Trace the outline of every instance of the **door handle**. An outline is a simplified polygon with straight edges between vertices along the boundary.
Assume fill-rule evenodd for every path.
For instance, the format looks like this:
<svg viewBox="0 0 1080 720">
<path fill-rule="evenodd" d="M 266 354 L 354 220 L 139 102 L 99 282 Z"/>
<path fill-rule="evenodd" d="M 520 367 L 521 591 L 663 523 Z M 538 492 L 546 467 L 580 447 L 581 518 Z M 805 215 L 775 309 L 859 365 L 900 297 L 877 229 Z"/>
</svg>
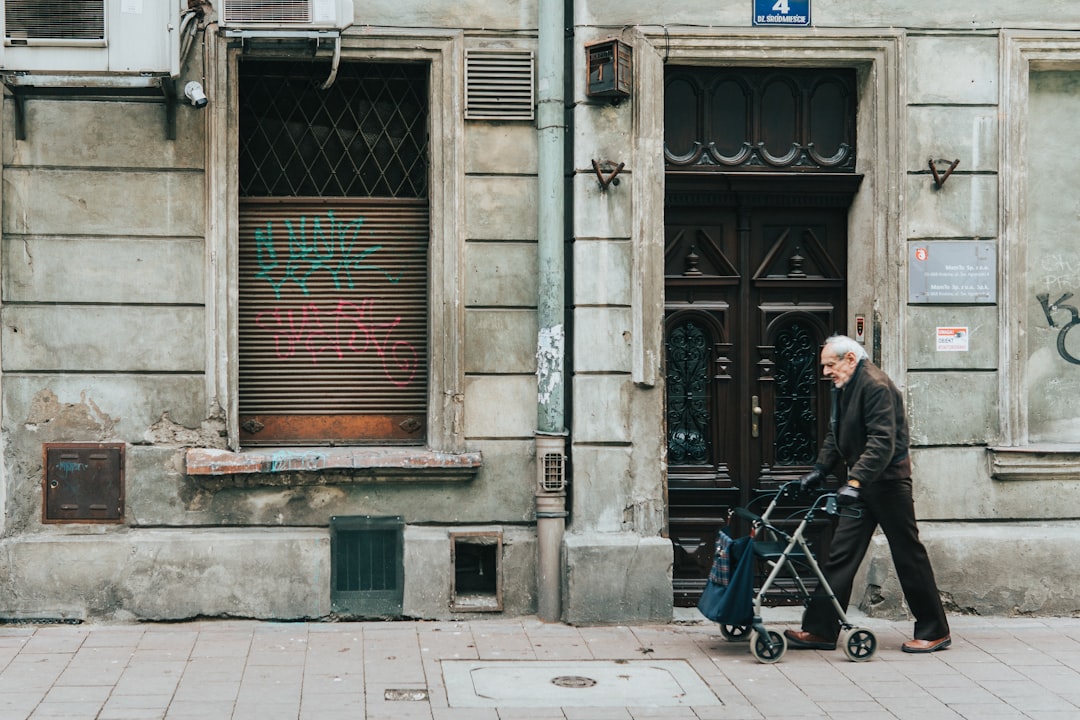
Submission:
<svg viewBox="0 0 1080 720">
<path fill-rule="evenodd" d="M 756 438 L 759 437 L 760 423 L 760 416 L 762 415 L 763 411 L 760 405 L 759 396 L 752 396 L 752 406 L 751 429 L 752 437 Z"/>
</svg>

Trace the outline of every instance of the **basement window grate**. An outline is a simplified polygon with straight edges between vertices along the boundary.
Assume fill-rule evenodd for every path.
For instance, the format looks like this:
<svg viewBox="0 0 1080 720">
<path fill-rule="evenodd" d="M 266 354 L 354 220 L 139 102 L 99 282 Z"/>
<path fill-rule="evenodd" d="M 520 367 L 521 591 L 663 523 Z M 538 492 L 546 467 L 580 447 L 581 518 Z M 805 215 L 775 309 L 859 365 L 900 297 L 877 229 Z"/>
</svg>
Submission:
<svg viewBox="0 0 1080 720">
<path fill-rule="evenodd" d="M 498 531 L 476 531 L 472 532 L 455 532 L 450 534 L 454 583 L 452 593 L 451 610 L 458 612 L 497 612 L 503 610 L 501 561 L 502 553 L 502 534 Z"/>
<path fill-rule="evenodd" d="M 466 97 L 465 118 L 469 120 L 533 120 L 535 115 L 533 52 L 525 50 L 488 49 L 466 49 Z"/>
<path fill-rule="evenodd" d="M 402 616 L 403 593 L 403 521 L 401 517 L 334 516 L 330 520 L 331 552 L 331 608 L 336 615 L 352 618 L 398 618 Z"/>
</svg>

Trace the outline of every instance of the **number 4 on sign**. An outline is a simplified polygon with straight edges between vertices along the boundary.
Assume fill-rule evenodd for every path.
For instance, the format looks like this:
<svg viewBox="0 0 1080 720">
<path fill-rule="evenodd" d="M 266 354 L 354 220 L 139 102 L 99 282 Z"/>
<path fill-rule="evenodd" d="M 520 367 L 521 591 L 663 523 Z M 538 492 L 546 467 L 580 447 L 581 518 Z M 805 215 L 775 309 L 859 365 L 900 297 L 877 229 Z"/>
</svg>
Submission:
<svg viewBox="0 0 1080 720">
<path fill-rule="evenodd" d="M 772 7 L 772 11 L 784 14 L 788 14 L 790 11 L 789 0 L 778 0 Z"/>
</svg>

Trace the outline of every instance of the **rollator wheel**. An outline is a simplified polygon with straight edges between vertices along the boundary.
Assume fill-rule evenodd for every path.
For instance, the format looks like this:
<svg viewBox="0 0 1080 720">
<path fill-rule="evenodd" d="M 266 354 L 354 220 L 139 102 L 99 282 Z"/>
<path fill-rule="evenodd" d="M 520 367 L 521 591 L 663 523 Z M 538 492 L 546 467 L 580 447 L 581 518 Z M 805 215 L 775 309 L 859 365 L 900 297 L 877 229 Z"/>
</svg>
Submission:
<svg viewBox="0 0 1080 720">
<path fill-rule="evenodd" d="M 840 638 L 844 653 L 852 662 L 860 662 L 869 660 L 874 654 L 877 648 L 877 639 L 872 631 L 860 628 L 853 628 Z"/>
<path fill-rule="evenodd" d="M 784 635 L 767 629 L 767 638 L 759 634 L 756 630 L 752 630 L 749 635 L 749 644 L 752 655 L 759 661 L 763 663 L 774 663 L 780 660 L 786 652 L 787 646 L 787 641 Z"/>
<path fill-rule="evenodd" d="M 734 642 L 746 640 L 750 630 L 750 626 L 740 625 L 721 624 L 720 629 L 721 633 L 726 640 Z"/>
</svg>

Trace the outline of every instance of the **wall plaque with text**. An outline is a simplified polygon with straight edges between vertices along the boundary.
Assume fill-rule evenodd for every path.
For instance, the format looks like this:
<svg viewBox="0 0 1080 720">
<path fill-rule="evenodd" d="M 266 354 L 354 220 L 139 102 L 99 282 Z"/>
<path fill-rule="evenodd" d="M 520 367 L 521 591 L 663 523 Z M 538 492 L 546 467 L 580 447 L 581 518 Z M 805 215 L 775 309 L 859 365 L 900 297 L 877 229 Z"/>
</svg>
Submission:
<svg viewBox="0 0 1080 720">
<path fill-rule="evenodd" d="M 996 254 L 996 243 L 987 241 L 914 241 L 909 243 L 909 304 L 996 304 L 997 275 Z"/>
</svg>

